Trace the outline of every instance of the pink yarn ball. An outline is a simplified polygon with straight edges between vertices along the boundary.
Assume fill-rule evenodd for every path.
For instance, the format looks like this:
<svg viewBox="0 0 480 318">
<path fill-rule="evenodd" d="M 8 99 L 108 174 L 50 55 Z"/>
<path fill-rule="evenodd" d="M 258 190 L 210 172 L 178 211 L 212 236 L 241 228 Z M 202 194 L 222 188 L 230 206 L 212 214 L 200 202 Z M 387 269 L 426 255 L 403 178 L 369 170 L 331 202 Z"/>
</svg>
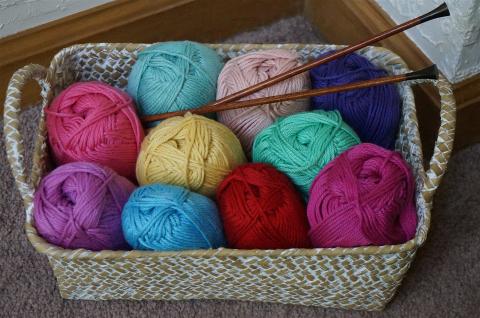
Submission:
<svg viewBox="0 0 480 318">
<path fill-rule="evenodd" d="M 96 164 L 83 162 L 76 162 L 63 165 L 54 170 L 42 179 L 35 193 L 34 200 L 34 219 L 36 228 L 40 235 L 52 244 L 71 249 L 83 248 L 91 250 L 116 249 L 129 248 L 123 236 L 121 221 L 121 214 L 124 205 L 135 188 L 134 184 L 127 179 L 119 175 L 109 168 L 100 166 Z"/>
<path fill-rule="evenodd" d="M 46 111 L 46 121 L 49 141 L 53 156 L 58 165 L 78 161 L 92 162 L 110 167 L 120 174 L 133 180 L 135 179 L 135 169 L 136 161 L 144 135 L 143 129 L 140 121 L 136 114 L 133 101 L 125 92 L 100 82 L 81 82 L 70 85 L 56 97 Z"/>
<path fill-rule="evenodd" d="M 228 61 L 219 75 L 217 87 L 217 99 L 221 98 L 263 81 L 294 68 L 300 65 L 299 57 L 296 52 L 280 49 L 272 49 L 244 54 Z M 250 154 L 254 138 L 260 131 L 269 126 L 279 117 L 308 110 L 309 106 L 309 99 L 300 100 L 269 104 L 261 106 L 218 112 L 218 120 L 230 128 L 238 137 L 246 153 Z M 245 97 L 244 100 L 290 93 L 305 90 L 310 87 L 308 72 L 306 72 Z"/>
<path fill-rule="evenodd" d="M 415 188 L 414 179 L 410 168 L 399 153 L 385 149 L 373 144 L 364 143 L 353 147 L 343 153 L 324 167 L 315 179 L 310 189 L 310 197 L 307 209 L 307 214 L 311 228 L 310 237 L 314 247 L 351 247 L 373 245 L 379 246 L 403 243 L 413 238 L 415 234 L 417 218 L 415 204 Z"/>
</svg>

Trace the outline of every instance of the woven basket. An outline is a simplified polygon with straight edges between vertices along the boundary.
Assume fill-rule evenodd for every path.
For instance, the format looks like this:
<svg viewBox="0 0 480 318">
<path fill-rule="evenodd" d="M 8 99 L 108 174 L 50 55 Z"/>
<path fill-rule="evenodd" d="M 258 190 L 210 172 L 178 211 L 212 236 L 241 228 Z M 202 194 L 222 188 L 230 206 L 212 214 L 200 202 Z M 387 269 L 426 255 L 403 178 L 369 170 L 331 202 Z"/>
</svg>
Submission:
<svg viewBox="0 0 480 318">
<path fill-rule="evenodd" d="M 26 209 L 26 234 L 37 251 L 47 256 L 55 274 L 61 296 L 68 299 L 106 300 L 111 299 L 155 299 L 170 300 L 193 299 L 225 299 L 272 302 L 367 310 L 381 310 L 391 299 L 414 258 L 416 251 L 425 241 L 429 227 L 433 195 L 442 178 L 452 149 L 455 123 L 455 104 L 450 85 L 443 77 L 431 83 L 438 88 L 441 98 L 441 124 L 428 172 L 424 168 L 413 94 L 409 84 L 398 84 L 404 105 L 396 147 L 413 168 L 416 179 L 416 201 L 418 213 L 418 224 L 415 238 L 403 244 L 390 246 L 348 248 L 265 250 L 238 250 L 223 248 L 212 250 L 198 250 L 174 252 L 128 251 L 109 251 L 93 252 L 81 249 L 69 250 L 51 245 L 38 236 L 32 218 L 34 189 L 45 172 L 48 160 L 44 114 L 40 118 L 39 129 L 35 145 L 31 173 L 27 177 L 24 162 L 24 144 L 19 131 L 19 112 L 23 86 L 29 79 L 35 79 L 42 87 L 43 109 L 47 106 L 53 97 L 70 84 L 77 81 L 98 80 L 125 89 L 129 73 L 139 51 L 147 46 L 142 44 L 83 44 L 66 48 L 56 55 L 48 69 L 38 65 L 25 66 L 14 74 L 9 84 L 4 113 L 6 145 L 11 168 Z M 287 44 L 275 45 L 224 44 L 211 46 L 226 59 L 256 50 L 278 48 L 296 50 L 304 60 L 312 59 L 329 50 L 341 48 L 340 46 Z M 358 52 L 377 65 L 386 69 L 392 74 L 408 72 L 405 62 L 387 49 L 368 47 Z"/>
</svg>

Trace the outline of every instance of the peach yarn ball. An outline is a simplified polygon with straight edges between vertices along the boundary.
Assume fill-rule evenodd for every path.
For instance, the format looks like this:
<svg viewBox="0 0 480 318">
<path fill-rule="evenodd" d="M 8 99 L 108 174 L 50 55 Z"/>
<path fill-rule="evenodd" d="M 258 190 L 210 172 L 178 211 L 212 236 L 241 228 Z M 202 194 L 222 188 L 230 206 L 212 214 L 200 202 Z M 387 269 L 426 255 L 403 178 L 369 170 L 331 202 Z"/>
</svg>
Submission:
<svg viewBox="0 0 480 318">
<path fill-rule="evenodd" d="M 219 76 L 217 86 L 217 99 L 221 98 L 263 81 L 294 68 L 300 65 L 299 56 L 296 52 L 282 49 L 273 49 L 248 53 L 234 58 L 227 62 Z M 295 113 L 308 110 L 309 106 L 309 99 L 298 100 L 276 103 L 255 107 L 224 111 L 218 113 L 218 120 L 231 129 L 238 137 L 246 153 L 250 154 L 254 138 L 260 131 L 269 126 L 280 116 L 285 116 Z M 291 93 L 309 89 L 310 83 L 307 71 L 306 72 L 259 91 L 244 98 L 244 100 Z"/>
</svg>

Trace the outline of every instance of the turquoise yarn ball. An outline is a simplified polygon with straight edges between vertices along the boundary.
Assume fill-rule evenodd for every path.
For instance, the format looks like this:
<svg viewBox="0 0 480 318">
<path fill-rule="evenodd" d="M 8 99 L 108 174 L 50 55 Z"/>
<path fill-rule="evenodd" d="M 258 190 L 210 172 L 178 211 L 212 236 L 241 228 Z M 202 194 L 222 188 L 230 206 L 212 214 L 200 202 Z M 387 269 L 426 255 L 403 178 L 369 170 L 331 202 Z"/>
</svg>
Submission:
<svg viewBox="0 0 480 318">
<path fill-rule="evenodd" d="M 360 139 L 353 130 L 343 121 L 338 111 L 317 111 L 305 112 L 280 118 L 272 125 L 261 131 L 255 138 L 253 148 L 253 161 L 269 163 L 290 177 L 293 182 L 306 198 L 311 184 L 318 173 L 326 164 L 343 152 L 355 145 L 360 144 Z"/>
<path fill-rule="evenodd" d="M 162 184 L 152 184 L 137 189 L 132 193 L 122 212 L 122 226 L 125 239 L 133 249 L 146 250 L 168 251 L 217 248 L 226 245 L 223 229 L 215 203 L 211 199 L 181 187 Z"/>
<path fill-rule="evenodd" d="M 217 79 L 223 66 L 222 58 L 212 49 L 199 43 L 187 41 L 176 41 L 172 42 L 164 42 L 149 46 L 138 54 L 138 58 L 132 69 L 128 79 L 127 91 L 136 102 L 140 115 L 149 115 L 194 108 L 206 104 L 215 100 Z"/>
</svg>

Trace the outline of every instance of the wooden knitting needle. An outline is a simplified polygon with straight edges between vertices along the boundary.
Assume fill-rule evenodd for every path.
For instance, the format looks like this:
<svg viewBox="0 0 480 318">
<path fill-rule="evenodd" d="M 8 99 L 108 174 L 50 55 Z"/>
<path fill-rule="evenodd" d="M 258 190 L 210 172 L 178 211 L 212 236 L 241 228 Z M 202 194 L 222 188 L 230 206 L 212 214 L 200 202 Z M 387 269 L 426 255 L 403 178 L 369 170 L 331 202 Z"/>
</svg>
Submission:
<svg viewBox="0 0 480 318">
<path fill-rule="evenodd" d="M 432 11 L 387 30 L 357 44 L 346 47 L 326 56 L 299 66 L 291 70 L 268 79 L 257 84 L 222 98 L 207 105 L 208 106 L 213 106 L 234 101 L 275 84 L 282 81 L 311 69 L 319 65 L 326 63 L 372 44 L 379 41 L 423 23 L 440 17 L 444 17 L 450 15 L 447 5 L 443 3 Z M 155 115 L 145 116 L 141 118 L 143 122 L 151 122 L 163 118 L 161 113 L 160 115 Z"/>
<path fill-rule="evenodd" d="M 260 98 L 216 105 L 207 105 L 197 108 L 171 112 L 155 115 L 157 120 L 160 119 L 164 119 L 175 116 L 181 116 L 189 112 L 193 114 L 203 114 L 228 110 L 257 106 L 261 105 L 305 98 L 309 97 L 318 96 L 345 91 L 364 88 L 409 80 L 424 79 L 438 79 L 438 70 L 435 64 L 421 70 L 399 75 L 389 76 L 362 81 L 339 86 L 321 88 L 292 93 L 287 94 Z"/>
</svg>

